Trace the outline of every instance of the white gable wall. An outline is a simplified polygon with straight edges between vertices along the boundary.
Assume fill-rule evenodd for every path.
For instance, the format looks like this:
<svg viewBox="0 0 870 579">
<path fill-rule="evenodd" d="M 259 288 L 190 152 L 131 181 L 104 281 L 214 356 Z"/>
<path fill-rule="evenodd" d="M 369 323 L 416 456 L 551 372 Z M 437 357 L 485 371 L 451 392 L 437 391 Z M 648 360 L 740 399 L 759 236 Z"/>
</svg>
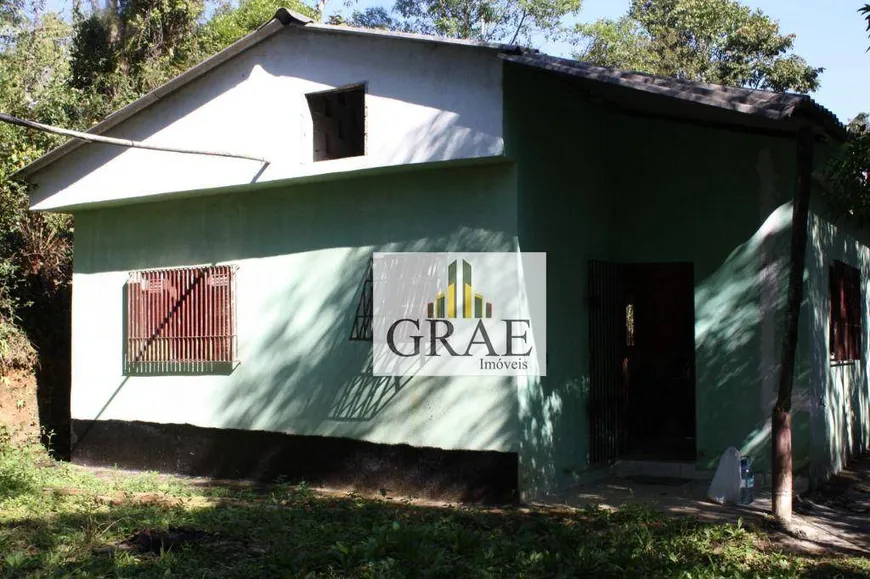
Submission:
<svg viewBox="0 0 870 579">
<path fill-rule="evenodd" d="M 105 135 L 173 146 L 228 151 L 264 157 L 272 163 L 266 168 L 254 161 L 171 153 L 87 143 L 29 178 L 38 187 L 31 198 L 33 210 L 59 210 L 170 192 L 195 190 L 300 177 L 357 169 L 503 155 L 501 64 L 495 53 L 486 49 L 415 42 L 406 40 L 309 30 L 296 26 L 290 26 L 111 129 Z M 313 163 L 312 125 L 305 94 L 357 83 L 366 83 L 366 156 Z"/>
</svg>

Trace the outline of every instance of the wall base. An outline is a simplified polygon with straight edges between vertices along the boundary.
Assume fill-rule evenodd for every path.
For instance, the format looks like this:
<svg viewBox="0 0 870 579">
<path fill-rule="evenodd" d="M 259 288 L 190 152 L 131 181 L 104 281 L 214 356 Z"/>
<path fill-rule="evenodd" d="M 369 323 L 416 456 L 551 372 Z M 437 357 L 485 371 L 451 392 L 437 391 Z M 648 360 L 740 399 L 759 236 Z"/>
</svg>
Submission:
<svg viewBox="0 0 870 579">
<path fill-rule="evenodd" d="M 242 478 L 272 482 L 281 475 L 290 482 L 306 481 L 311 484 L 371 491 L 386 489 L 389 493 L 454 501 L 482 503 L 508 503 L 517 501 L 518 454 L 489 451 L 451 450 L 380 444 L 342 438 L 292 435 L 274 432 L 205 428 L 189 425 L 118 421 L 90 421 L 73 419 L 72 424 L 72 462 L 93 466 L 111 466 L 217 478 Z"/>
</svg>

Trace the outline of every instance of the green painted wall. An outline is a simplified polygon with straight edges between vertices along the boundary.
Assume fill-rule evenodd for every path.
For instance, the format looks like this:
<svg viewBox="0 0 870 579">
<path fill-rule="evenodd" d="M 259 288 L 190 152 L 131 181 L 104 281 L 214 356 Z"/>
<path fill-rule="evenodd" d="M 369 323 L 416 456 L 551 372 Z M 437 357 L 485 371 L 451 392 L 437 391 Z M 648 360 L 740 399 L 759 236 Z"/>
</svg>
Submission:
<svg viewBox="0 0 870 579">
<path fill-rule="evenodd" d="M 589 356 L 587 265 L 590 259 L 630 262 L 688 261 L 694 263 L 698 466 L 712 469 L 724 448 L 733 445 L 754 456 L 760 472 L 769 467 L 770 408 L 776 392 L 787 266 L 795 149 L 791 140 L 621 115 L 591 103 L 564 77 L 505 64 L 505 139 L 507 154 L 517 162 L 464 167 L 449 166 L 280 187 L 250 189 L 209 196 L 82 211 L 76 214 L 73 313 L 72 418 L 136 420 L 348 437 L 386 443 L 519 452 L 522 494 L 532 498 L 587 476 L 589 444 L 588 414 Z M 548 252 L 548 377 L 534 380 L 417 377 L 406 380 L 375 379 L 370 372 L 371 345 L 348 340 L 361 283 L 372 251 L 516 251 Z M 122 373 L 123 287 L 130 270 L 211 263 L 238 263 L 238 327 L 241 363 L 230 375 L 125 377 Z M 866 448 L 869 440 L 866 364 L 847 371 L 827 365 L 827 261 L 834 258 L 856 263 L 870 276 L 870 253 L 857 241 L 817 217 L 811 228 L 812 251 L 807 256 L 807 292 L 801 329 L 794 417 L 796 468 L 805 472 L 811 457 L 822 476 L 842 464 L 844 446 Z"/>
<path fill-rule="evenodd" d="M 609 122 L 610 134 L 631 134 L 629 139 L 609 141 L 615 213 L 611 255 L 615 261 L 689 261 L 694 264 L 695 280 L 698 467 L 714 468 L 719 454 L 732 444 L 754 457 L 757 472 L 770 472 L 770 412 L 777 392 L 787 285 L 796 148 L 794 140 L 611 115 Z M 814 185 L 799 339 L 792 407 L 794 470 L 801 476 L 809 476 L 813 485 L 842 468 L 848 458 L 866 449 L 870 440 L 870 413 L 866 360 L 846 367 L 832 367 L 828 359 L 829 308 L 828 267 L 835 258 L 860 268 L 866 285 L 868 277 L 868 240 L 844 224 L 833 225 L 820 187 Z M 822 166 L 830 145 L 816 145 L 816 167 Z M 619 170 L 627 162 L 632 170 Z"/>
<path fill-rule="evenodd" d="M 584 301 L 587 291 L 587 259 L 608 259 L 611 225 L 612 201 L 605 187 L 608 179 L 605 156 L 606 116 L 602 109 L 585 103 L 570 83 L 556 75 L 505 65 L 505 140 L 508 154 L 518 160 L 519 247 L 522 251 L 547 251 L 548 282 L 547 286 L 548 374 L 546 378 L 531 381 L 520 389 L 520 450 L 521 488 L 528 497 L 552 491 L 569 483 L 587 467 L 588 429 L 586 402 L 588 387 L 588 312 Z"/>
<path fill-rule="evenodd" d="M 712 469 L 727 446 L 735 446 L 754 457 L 757 469 L 764 471 L 769 463 L 769 416 L 776 389 L 790 230 L 790 202 L 794 184 L 794 140 L 675 123 L 613 115 L 610 124 L 611 133 L 631 136 L 611 142 L 612 194 L 615 198 L 613 258 L 625 262 L 690 262 L 694 265 L 695 289 L 696 401 L 698 466 Z"/>
<path fill-rule="evenodd" d="M 510 379 L 416 377 L 402 380 L 371 377 L 371 343 L 348 341 L 361 286 L 372 251 L 510 251 L 516 248 L 517 205 L 514 165 L 503 163 L 461 168 L 450 167 L 279 188 L 240 191 L 216 196 L 130 205 L 76 213 L 74 268 L 72 414 L 74 419 L 120 419 L 348 437 L 372 441 L 458 449 L 518 450 L 517 385 Z M 130 270 L 214 263 L 238 263 L 237 304 L 240 364 L 230 375 L 125 377 L 122 373 L 123 287 Z"/>
<path fill-rule="evenodd" d="M 618 114 L 590 101 L 565 78 L 508 64 L 505 73 L 506 152 L 518 161 L 519 245 L 524 250 L 548 252 L 549 377 L 520 391 L 522 475 L 526 494 L 541 494 L 575 481 L 588 466 L 588 351 L 587 261 L 593 259 L 621 262 L 692 262 L 695 279 L 696 397 L 698 468 L 714 468 L 723 450 L 732 445 L 753 456 L 761 473 L 769 469 L 770 414 L 777 387 L 795 169 L 795 142 L 791 139 Z M 808 469 L 811 442 L 809 360 L 803 355 L 815 338 L 802 326 L 794 418 L 796 466 L 802 473 Z"/>
</svg>

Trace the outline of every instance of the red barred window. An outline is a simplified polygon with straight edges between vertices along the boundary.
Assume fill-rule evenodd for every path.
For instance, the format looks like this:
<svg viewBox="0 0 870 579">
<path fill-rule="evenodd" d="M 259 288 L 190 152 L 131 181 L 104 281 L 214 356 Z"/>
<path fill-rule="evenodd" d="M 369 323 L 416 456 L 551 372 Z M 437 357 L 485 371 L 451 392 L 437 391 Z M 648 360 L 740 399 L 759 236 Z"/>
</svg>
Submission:
<svg viewBox="0 0 870 579">
<path fill-rule="evenodd" d="M 125 369 L 127 373 L 205 372 L 231 368 L 237 354 L 235 299 L 235 266 L 221 265 L 217 266 L 154 270 L 131 272 L 125 288 L 126 306 L 126 338 Z"/>
<path fill-rule="evenodd" d="M 861 359 L 862 336 L 863 332 L 861 277 L 859 270 L 842 262 L 834 261 L 830 271 L 831 317 L 830 324 L 830 358 L 832 362 L 849 362 Z"/>
</svg>

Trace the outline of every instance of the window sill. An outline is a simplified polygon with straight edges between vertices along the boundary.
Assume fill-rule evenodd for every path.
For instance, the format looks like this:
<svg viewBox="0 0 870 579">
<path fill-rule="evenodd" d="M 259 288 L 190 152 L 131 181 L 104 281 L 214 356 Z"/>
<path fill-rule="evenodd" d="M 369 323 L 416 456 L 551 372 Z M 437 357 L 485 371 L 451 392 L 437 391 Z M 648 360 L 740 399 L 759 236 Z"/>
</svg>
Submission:
<svg viewBox="0 0 870 579">
<path fill-rule="evenodd" d="M 833 367 L 856 366 L 861 360 L 849 360 L 835 361 L 831 360 L 829 365 Z"/>
<path fill-rule="evenodd" d="M 170 376 L 182 375 L 186 376 L 205 375 L 230 375 L 240 362 L 137 362 L 126 364 L 124 370 L 124 376 Z"/>
</svg>

